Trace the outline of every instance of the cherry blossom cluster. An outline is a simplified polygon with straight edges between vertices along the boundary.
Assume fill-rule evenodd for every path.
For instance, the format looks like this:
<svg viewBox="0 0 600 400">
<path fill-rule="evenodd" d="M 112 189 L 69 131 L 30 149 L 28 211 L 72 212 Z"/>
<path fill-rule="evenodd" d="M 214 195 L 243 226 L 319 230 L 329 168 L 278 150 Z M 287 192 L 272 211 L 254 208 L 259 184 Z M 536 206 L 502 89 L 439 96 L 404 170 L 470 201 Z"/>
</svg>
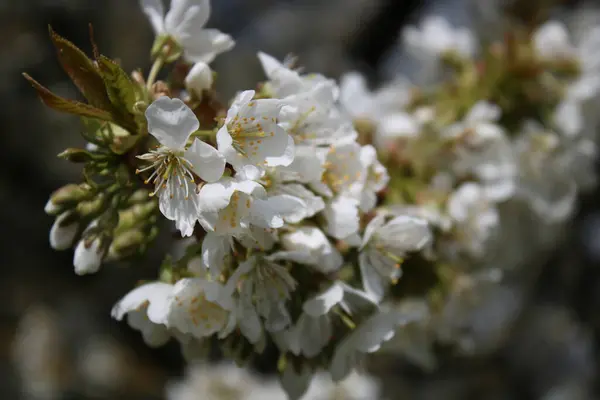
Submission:
<svg viewBox="0 0 600 400">
<path fill-rule="evenodd" d="M 52 195 L 45 212 L 57 217 L 49 235 L 52 247 L 63 251 L 75 245 L 73 264 L 78 275 L 98 272 L 103 262 L 125 260 L 144 255 L 162 230 L 176 231 L 173 255 L 166 256 L 155 281 L 140 283 L 113 307 L 112 317 L 127 321 L 153 347 L 176 339 L 188 358 L 200 357 L 215 348 L 241 365 L 273 348 L 282 386 L 291 399 L 300 399 L 325 370 L 335 382 L 347 378 L 367 354 L 374 353 L 393 338 L 406 354 L 423 364 L 432 364 L 431 344 L 439 339 L 472 348 L 472 338 L 460 336 L 469 328 L 471 311 L 481 304 L 480 294 L 501 280 L 503 271 L 524 265 L 573 213 L 577 193 L 595 184 L 593 161 L 596 155 L 597 114 L 591 109 L 600 92 L 599 31 L 594 30 L 579 44 L 571 44 L 565 26 L 550 21 L 532 33 L 516 31 L 503 40 L 478 49 L 474 36 L 466 29 L 455 29 L 440 17 L 427 18 L 422 27 L 403 31 L 404 46 L 420 67 L 412 81 L 400 76 L 373 92 L 359 73 L 347 73 L 339 84 L 323 75 L 303 73 L 291 58 L 281 61 L 260 51 L 257 56 L 266 78 L 253 89 L 239 91 L 232 100 L 224 104 L 213 87 L 218 76 L 209 66 L 218 55 L 235 47 L 233 37 L 205 26 L 210 16 L 210 0 L 173 0 L 167 12 L 161 0 L 139 0 L 157 36 L 151 51 L 153 64 L 147 76 L 138 71 L 124 77 L 117 64 L 98 54 L 89 63 L 63 39 L 53 39 L 77 61 L 88 69 L 65 68 L 85 95 L 105 84 L 108 92 L 88 98 L 90 104 L 66 104 L 30 78 L 46 104 L 85 117 L 87 149 L 69 149 L 60 156 L 84 164 L 84 183 L 62 187 Z M 520 232 L 523 215 L 544 229 L 528 237 Z"/>
<path fill-rule="evenodd" d="M 429 248 L 433 236 L 426 218 L 406 212 L 381 212 L 377 209 L 390 178 L 373 145 L 360 143 L 352 120 L 340 106 L 340 90 L 335 81 L 317 74 L 305 74 L 265 53 L 257 54 L 267 79 L 254 90 L 239 91 L 228 106 L 221 104 L 213 88 L 215 75 L 208 64 L 219 54 L 232 48 L 234 39 L 216 30 L 204 28 L 210 13 L 209 0 L 173 0 L 167 13 L 160 0 L 141 0 L 140 5 L 157 34 L 151 57 L 155 61 L 146 79 L 137 71 L 131 77 L 137 94 L 131 108 L 132 126 L 142 126 L 136 134 L 114 122 L 110 130 L 127 131 L 119 138 L 107 133 L 106 142 L 90 136 L 87 150 L 69 150 L 69 160 L 86 162 L 86 179 L 92 171 L 102 179 L 61 189 L 52 196 L 46 211 L 58 216 L 49 236 L 52 246 L 67 250 L 78 237 L 73 264 L 78 274 L 97 273 L 103 261 L 127 259 L 128 252 L 112 250 L 116 245 L 141 255 L 151 242 L 137 224 L 149 223 L 156 232 L 163 224 L 158 215 L 173 225 L 184 244 L 180 257 L 166 257 L 157 280 L 138 285 L 115 305 L 111 315 L 139 330 L 148 345 L 159 346 L 172 338 L 180 342 L 184 353 L 193 356 L 215 346 L 242 365 L 269 346 L 276 346 L 282 385 L 291 398 L 301 398 L 316 372 L 325 368 L 336 382 L 349 375 L 365 354 L 372 353 L 393 336 L 397 328 L 421 316 L 421 312 L 400 312 L 380 305 L 390 286 L 399 280 L 404 259 Z M 106 199 L 86 215 L 79 212 L 83 200 L 90 201 Z M 175 65 L 167 81 L 158 79 L 165 66 Z M 132 137 L 131 145 L 119 154 L 113 147 Z"/>
<path fill-rule="evenodd" d="M 578 43 L 573 43 L 564 24 L 558 21 L 548 21 L 531 33 L 517 29 L 500 40 L 479 48 L 473 35 L 467 28 L 454 28 L 440 16 L 425 17 L 421 27 L 408 27 L 401 34 L 407 58 L 418 66 L 409 79 L 399 75 L 373 92 L 368 88 L 365 78 L 357 72 L 347 73 L 341 81 L 340 103 L 352 117 L 358 130 L 370 139 L 392 178 L 382 209 L 421 217 L 427 220 L 434 233 L 428 263 L 414 264 L 410 259 L 403 267 L 407 281 L 410 268 L 431 268 L 437 281 L 419 290 L 417 297 L 395 289 L 390 303 L 399 308 L 429 305 L 430 314 L 419 328 L 404 329 L 395 337 L 395 347 L 425 366 L 433 365 L 432 343 L 437 340 L 454 342 L 467 351 L 474 351 L 478 341 L 475 324 L 482 324 L 482 319 L 492 326 L 514 310 L 515 305 L 508 301 L 503 309 L 494 308 L 485 319 L 486 294 L 494 291 L 504 272 L 525 269 L 546 247 L 555 243 L 564 225 L 574 213 L 578 193 L 594 187 L 599 119 L 594 111 L 600 96 L 599 29 L 595 27 L 585 32 Z"/>
</svg>

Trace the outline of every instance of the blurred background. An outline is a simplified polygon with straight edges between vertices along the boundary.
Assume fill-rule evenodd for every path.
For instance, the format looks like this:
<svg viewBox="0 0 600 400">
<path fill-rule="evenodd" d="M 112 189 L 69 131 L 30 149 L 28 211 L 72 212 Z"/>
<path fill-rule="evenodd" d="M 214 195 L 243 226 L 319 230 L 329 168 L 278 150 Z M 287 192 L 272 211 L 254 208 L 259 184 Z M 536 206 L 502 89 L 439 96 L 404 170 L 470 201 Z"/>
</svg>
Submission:
<svg viewBox="0 0 600 400">
<path fill-rule="evenodd" d="M 136 331 L 109 318 L 110 308 L 139 279 L 155 277 L 161 250 L 149 255 L 144 266 L 107 265 L 95 276 L 78 277 L 73 273 L 72 251 L 54 252 L 48 246 L 48 233 L 53 220 L 42 211 L 51 191 L 67 183 L 80 180 L 78 167 L 54 157 L 65 148 L 83 145 L 77 118 L 45 109 L 20 73 L 27 72 L 56 93 L 71 98 L 78 97 L 59 65 L 47 33 L 47 25 L 89 52 L 88 23 L 92 23 L 101 52 L 112 58 L 119 58 L 126 70 L 149 67 L 149 50 L 154 36 L 136 1 L 108 0 L 0 0 L 0 23 L 3 28 L 0 52 L 0 118 L 2 122 L 0 184 L 0 243 L 3 265 L 0 281 L 0 399 L 164 399 L 164 383 L 183 374 L 184 364 L 177 345 L 172 343 L 157 350 L 146 347 Z M 600 191 L 581 199 L 577 216 L 559 247 L 538 263 L 541 271 L 521 308 L 514 311 L 518 320 L 493 354 L 471 358 L 449 355 L 441 360 L 439 369 L 428 374 L 402 360 L 390 359 L 373 368 L 387 380 L 394 399 L 600 399 L 598 372 L 600 331 Z M 232 35 L 238 41 L 235 50 L 219 57 L 213 68 L 219 72 L 219 84 L 224 96 L 230 96 L 236 89 L 253 87 L 263 77 L 255 54 L 260 49 L 281 59 L 289 53 L 297 55 L 305 70 L 319 72 L 336 78 L 348 70 L 359 70 L 375 85 L 400 70 L 403 55 L 397 39 L 402 26 L 418 21 L 420 14 L 435 12 L 448 18 L 453 24 L 481 28 L 482 12 L 492 10 L 497 1 L 463 0 L 420 1 L 416 0 L 214 0 L 210 25 Z M 566 8 L 575 12 L 586 5 L 570 0 Z M 471 18 L 475 7 L 480 13 L 476 19 Z"/>
</svg>

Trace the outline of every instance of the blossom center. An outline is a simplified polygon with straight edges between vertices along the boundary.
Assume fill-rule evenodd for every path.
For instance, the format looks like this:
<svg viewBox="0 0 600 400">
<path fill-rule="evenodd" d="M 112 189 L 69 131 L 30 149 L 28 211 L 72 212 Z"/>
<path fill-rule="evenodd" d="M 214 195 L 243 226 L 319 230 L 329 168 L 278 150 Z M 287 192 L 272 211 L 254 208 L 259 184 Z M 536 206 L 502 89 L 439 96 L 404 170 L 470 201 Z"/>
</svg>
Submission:
<svg viewBox="0 0 600 400">
<path fill-rule="evenodd" d="M 154 186 L 154 191 L 150 193 L 151 197 L 157 194 L 162 190 L 167 189 L 167 186 L 174 183 L 180 187 L 185 189 L 185 200 L 189 199 L 190 191 L 195 189 L 189 187 L 195 184 L 195 177 L 192 171 L 193 166 L 188 160 L 183 157 L 184 152 L 163 147 L 158 148 L 138 157 L 139 158 L 150 163 L 146 167 L 136 170 L 136 175 L 149 170 L 153 170 L 152 174 L 143 182 L 146 184 L 152 183 Z M 171 192 L 169 197 L 173 198 L 174 194 Z"/>
</svg>

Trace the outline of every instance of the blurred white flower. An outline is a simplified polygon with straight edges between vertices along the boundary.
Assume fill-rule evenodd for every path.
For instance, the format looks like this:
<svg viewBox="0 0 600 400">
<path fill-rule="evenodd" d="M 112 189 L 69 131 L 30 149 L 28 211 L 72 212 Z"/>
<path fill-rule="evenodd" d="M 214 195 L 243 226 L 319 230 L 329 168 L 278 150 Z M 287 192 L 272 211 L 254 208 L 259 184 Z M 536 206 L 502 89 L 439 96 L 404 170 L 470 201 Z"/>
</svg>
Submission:
<svg viewBox="0 0 600 400">
<path fill-rule="evenodd" d="M 450 197 L 447 204 L 449 216 L 454 220 L 454 225 L 456 232 L 456 239 L 467 252 L 474 257 L 482 257 L 485 253 L 486 246 L 493 233 L 498 227 L 500 222 L 498 212 L 495 206 L 485 194 L 483 188 L 476 183 L 469 182 L 461 185 Z"/>
<path fill-rule="evenodd" d="M 458 177 L 472 174 L 476 177 L 487 197 L 494 201 L 499 201 L 507 199 L 514 193 L 517 170 L 516 161 L 509 140 L 504 131 L 497 122 L 500 117 L 500 108 L 484 101 L 480 101 L 473 106 L 461 123 L 457 123 L 448 127 L 443 134 L 447 138 L 454 141 L 454 157 L 453 168 Z"/>
<path fill-rule="evenodd" d="M 402 273 L 401 266 L 407 253 L 423 250 L 432 240 L 432 234 L 426 220 L 410 216 L 398 216 L 386 222 L 386 215 L 378 215 L 370 221 L 366 228 L 360 249 L 359 264 L 364 287 L 367 292 L 379 300 L 383 298 L 387 287 L 398 280 Z"/>
<path fill-rule="evenodd" d="M 203 338 L 218 333 L 220 337 L 226 337 L 235 327 L 235 303 L 231 291 L 219 283 L 210 281 L 200 278 L 185 278 L 178 281 L 174 286 L 167 302 L 166 321 L 167 327 L 176 329 L 180 332 L 198 338 Z"/>
<path fill-rule="evenodd" d="M 167 304 L 168 300 L 174 289 L 173 285 L 160 282 L 152 282 L 138 287 L 134 289 L 121 299 L 113 308 L 111 312 L 112 317 L 120 321 L 126 315 L 128 324 L 133 328 L 141 332 L 144 340 L 148 345 L 154 347 L 163 345 L 170 339 L 171 335 L 165 325 L 168 311 Z"/>
<path fill-rule="evenodd" d="M 425 57 L 439 57 L 447 52 L 456 52 L 462 56 L 468 58 L 474 56 L 476 49 L 475 39 L 472 33 L 466 28 L 455 28 L 451 26 L 447 20 L 440 16 L 428 16 L 422 22 L 420 28 L 410 26 L 405 28 L 402 33 L 402 38 L 409 51 L 418 58 Z"/>
<path fill-rule="evenodd" d="M 280 236 L 281 244 L 284 250 L 273 255 L 277 258 L 294 261 L 304 265 L 308 265 L 312 268 L 325 274 L 337 271 L 342 266 L 343 260 L 342 256 L 325 235 L 319 228 L 310 226 L 300 226 L 293 231 Z"/>
<path fill-rule="evenodd" d="M 261 255 L 254 255 L 240 264 L 228 281 L 227 286 L 233 290 L 237 288 L 241 302 L 244 303 L 243 308 L 245 310 L 254 308 L 256 313 L 264 319 L 265 330 L 275 332 L 280 331 L 288 327 L 291 322 L 291 317 L 287 309 L 286 303 L 291 297 L 292 292 L 296 289 L 297 284 L 290 274 L 287 268 L 279 264 L 270 257 Z M 241 318 L 247 318 L 247 315 L 241 315 Z"/>
<path fill-rule="evenodd" d="M 157 36 L 170 36 L 184 51 L 184 56 L 188 61 L 210 63 L 220 53 L 230 50 L 234 45 L 234 41 L 230 36 L 215 29 L 204 29 L 211 12 L 210 0 L 171 0 L 170 10 L 165 14 L 162 0 L 140 0 L 140 6 L 148 18 Z"/>
</svg>

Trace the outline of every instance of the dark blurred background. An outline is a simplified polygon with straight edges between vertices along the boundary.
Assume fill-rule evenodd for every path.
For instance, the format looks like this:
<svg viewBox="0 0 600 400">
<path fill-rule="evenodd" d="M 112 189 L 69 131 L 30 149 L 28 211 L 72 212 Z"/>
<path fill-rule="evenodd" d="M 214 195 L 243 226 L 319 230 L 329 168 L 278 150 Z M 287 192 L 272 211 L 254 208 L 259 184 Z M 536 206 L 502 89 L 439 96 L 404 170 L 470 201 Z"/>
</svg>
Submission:
<svg viewBox="0 0 600 400">
<path fill-rule="evenodd" d="M 162 399 L 164 382 L 183 373 L 183 362 L 175 343 L 154 351 L 144 345 L 138 333 L 109 319 L 110 307 L 140 278 L 153 278 L 161 258 L 150 254 L 145 265 L 132 267 L 107 265 L 95 276 L 77 277 L 72 270 L 72 251 L 55 252 L 48 246 L 48 233 L 53 220 L 42 211 L 50 193 L 64 184 L 79 181 L 80 169 L 55 157 L 63 148 L 83 145 L 77 118 L 45 109 L 20 73 L 26 72 L 55 92 L 70 98 L 78 96 L 58 64 L 47 33 L 48 26 L 89 52 L 88 23 L 92 23 L 101 52 L 112 58 L 119 58 L 127 71 L 141 66 L 147 72 L 153 34 L 136 0 L 0 0 L 0 22 L 2 29 L 0 52 L 0 118 L 2 122 L 0 184 L 0 245 L 3 264 L 0 291 L 0 399 Z M 580 210 L 563 243 L 543 263 L 540 274 L 513 329 L 494 353 L 474 358 L 445 357 L 437 371 L 428 375 L 412 365 L 395 360 L 384 363 L 377 371 L 390 380 L 395 399 L 600 399 L 597 364 L 600 324 L 600 197 L 594 192 L 581 200 Z M 419 11 L 431 9 L 453 14 L 454 21 L 465 18 L 468 0 L 429 2 L 409 0 L 214 0 L 210 25 L 232 35 L 238 43 L 233 51 L 219 57 L 213 68 L 219 72 L 219 86 L 225 96 L 238 89 L 251 87 L 263 77 L 255 55 L 259 49 L 282 59 L 288 52 L 297 55 L 305 69 L 336 77 L 348 70 L 360 70 L 375 84 L 394 66 L 389 64 L 398 48 L 397 35 L 404 24 L 415 21 Z M 552 387 L 562 388 L 564 397 L 544 397 Z"/>
</svg>

